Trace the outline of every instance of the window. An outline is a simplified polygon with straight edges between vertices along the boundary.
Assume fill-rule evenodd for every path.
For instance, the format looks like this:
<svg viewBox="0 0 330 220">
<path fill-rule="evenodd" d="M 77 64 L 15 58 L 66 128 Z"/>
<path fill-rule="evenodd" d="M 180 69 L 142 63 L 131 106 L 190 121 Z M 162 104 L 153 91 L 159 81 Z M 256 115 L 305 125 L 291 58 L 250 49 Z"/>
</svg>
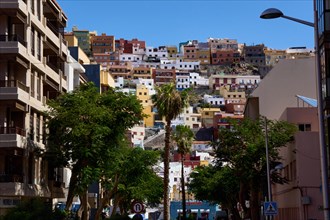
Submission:
<svg viewBox="0 0 330 220">
<path fill-rule="evenodd" d="M 299 131 L 311 131 L 311 124 L 298 124 L 298 127 Z"/>
</svg>

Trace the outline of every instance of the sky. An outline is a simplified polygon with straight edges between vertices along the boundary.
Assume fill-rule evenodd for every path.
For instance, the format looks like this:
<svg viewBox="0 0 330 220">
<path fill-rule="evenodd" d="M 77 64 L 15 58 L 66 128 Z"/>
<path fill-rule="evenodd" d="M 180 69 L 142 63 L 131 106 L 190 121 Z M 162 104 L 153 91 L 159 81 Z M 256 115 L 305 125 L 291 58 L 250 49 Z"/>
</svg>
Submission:
<svg viewBox="0 0 330 220">
<path fill-rule="evenodd" d="M 96 31 L 99 36 L 103 33 L 115 36 L 115 39 L 123 38 L 127 40 L 137 38 L 146 42 L 147 46 L 154 47 L 172 45 L 178 46 L 181 41 L 196 40 L 206 43 L 208 38 L 224 38 L 235 39 L 240 43 L 251 45 L 263 44 L 271 49 L 285 49 L 292 47 L 304 46 L 308 48 L 314 48 L 314 32 L 312 27 L 282 18 L 272 19 L 260 19 L 260 13 L 269 8 L 276 8 L 281 10 L 285 15 L 307 21 L 313 22 L 313 0 L 208 0 L 106 0 L 57 0 L 68 19 L 66 31 L 71 31 L 73 26 L 77 26 L 81 30 Z"/>
</svg>

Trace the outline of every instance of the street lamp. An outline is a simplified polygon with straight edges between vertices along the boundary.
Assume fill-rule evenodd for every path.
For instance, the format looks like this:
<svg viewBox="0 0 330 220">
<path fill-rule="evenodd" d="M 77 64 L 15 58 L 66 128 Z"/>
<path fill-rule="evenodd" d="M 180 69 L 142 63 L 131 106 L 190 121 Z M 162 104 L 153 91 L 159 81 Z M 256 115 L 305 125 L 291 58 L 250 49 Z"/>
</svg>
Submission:
<svg viewBox="0 0 330 220">
<path fill-rule="evenodd" d="M 314 27 L 314 23 L 309 22 L 295 18 L 284 15 L 279 9 L 273 8 L 268 8 L 270 9 L 266 9 L 260 16 L 260 18 L 265 19 L 272 19 L 281 17 L 284 18 L 300 23 L 306 25 L 313 27 Z"/>
<path fill-rule="evenodd" d="M 314 23 L 309 22 L 295 18 L 284 15 L 281 11 L 275 8 L 270 8 L 264 11 L 260 16 L 260 18 L 265 19 L 271 19 L 280 17 L 294 21 L 314 28 L 314 36 L 315 52 L 316 74 L 317 88 L 318 108 L 319 130 L 320 153 L 321 165 L 322 187 L 323 200 L 324 220 L 330 220 L 329 209 L 328 178 L 327 163 L 327 159 L 325 139 L 324 120 L 323 106 L 322 95 L 322 88 L 320 62 L 320 58 L 318 36 L 318 19 L 317 15 L 318 15 L 316 4 L 316 0 L 313 0 L 314 14 Z"/>
</svg>

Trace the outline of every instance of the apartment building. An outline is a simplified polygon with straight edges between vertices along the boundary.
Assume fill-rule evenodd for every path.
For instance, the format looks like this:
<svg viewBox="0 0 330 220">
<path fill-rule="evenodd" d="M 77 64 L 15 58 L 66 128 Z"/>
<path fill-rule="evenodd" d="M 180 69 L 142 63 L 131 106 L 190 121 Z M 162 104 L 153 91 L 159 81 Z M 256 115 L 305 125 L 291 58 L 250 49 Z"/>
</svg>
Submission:
<svg viewBox="0 0 330 220">
<path fill-rule="evenodd" d="M 72 31 L 73 35 L 77 38 L 78 42 L 78 46 L 83 50 L 88 57 L 91 57 L 92 54 L 91 49 L 91 45 L 90 40 L 91 36 L 90 35 L 90 31 L 88 30 L 79 30 L 78 27 L 74 26 L 72 29 Z"/>
<path fill-rule="evenodd" d="M 217 49 L 211 51 L 211 64 L 214 65 L 230 65 L 236 62 L 240 62 L 240 55 L 238 51 L 231 50 Z"/>
<path fill-rule="evenodd" d="M 221 86 L 230 86 L 226 89 L 232 89 L 246 92 L 251 91 L 256 88 L 261 80 L 259 75 L 237 75 L 221 74 L 217 74 L 215 75 L 211 75 L 209 78 L 209 88 L 215 90 L 220 90 Z"/>
<path fill-rule="evenodd" d="M 323 115 L 327 116 L 329 115 L 330 105 L 329 99 L 330 95 L 330 81 L 329 77 L 330 67 L 330 23 L 329 19 L 330 13 L 330 6 L 329 1 L 320 0 L 316 0 L 317 11 L 318 15 L 317 14 L 318 21 L 317 19 L 318 27 L 318 43 L 320 59 L 320 67 L 321 65 L 320 71 L 321 83 L 322 83 L 321 87 L 323 90 L 322 94 L 323 108 Z M 326 135 L 325 140 L 327 147 L 327 157 L 328 159 L 330 154 L 329 150 L 330 136 L 329 121 L 329 117 L 325 117 L 324 124 L 325 130 Z M 329 158 L 327 162 L 329 165 Z"/>
<path fill-rule="evenodd" d="M 119 77 L 122 77 L 127 80 L 132 78 L 132 66 L 129 62 L 122 65 L 113 65 L 109 66 L 109 72 L 115 80 L 116 79 Z"/>
<path fill-rule="evenodd" d="M 96 36 L 92 36 L 91 39 L 91 47 L 92 53 L 111 53 L 115 51 L 115 40 L 114 36 L 110 35 L 106 35 L 105 33 L 100 34 L 102 35 Z"/>
<path fill-rule="evenodd" d="M 144 125 L 147 127 L 153 127 L 154 125 L 154 119 L 153 104 L 151 98 L 151 96 L 155 94 L 155 93 L 154 89 L 142 84 L 137 84 L 136 91 L 136 95 L 139 100 L 140 100 L 143 107 L 143 113 L 148 116 L 144 118 Z"/>
<path fill-rule="evenodd" d="M 222 96 L 216 95 L 211 95 L 205 94 L 203 98 L 205 104 L 206 103 L 207 103 L 213 106 L 224 106 L 225 104 L 225 100 Z"/>
<path fill-rule="evenodd" d="M 172 60 L 162 59 L 160 61 L 160 68 L 163 69 L 170 69 L 185 70 L 189 71 L 190 70 L 199 70 L 200 68 L 200 63 L 197 59 L 197 61 L 185 61 L 185 60 L 181 58 L 177 58 L 176 60 Z"/>
<path fill-rule="evenodd" d="M 183 118 L 184 123 L 183 124 L 190 127 L 192 129 L 196 129 L 201 128 L 201 113 L 197 112 L 197 110 L 192 107 L 194 106 L 190 106 L 186 108 L 185 108 L 182 114 L 181 114 Z"/>
<path fill-rule="evenodd" d="M 152 79 L 152 68 L 150 68 L 141 66 L 139 67 L 134 67 L 132 71 L 133 77 L 134 80 L 141 79 Z"/>
<path fill-rule="evenodd" d="M 265 53 L 266 63 L 267 66 L 273 66 L 279 62 L 279 60 L 284 59 L 286 59 L 286 52 L 285 50 L 281 50 L 271 49 L 267 48 L 264 52 Z"/>
<path fill-rule="evenodd" d="M 63 35 L 67 20 L 66 16 L 55 0 L 37 0 L 33 1 L 21 0 L 1 1 L 0 9 L 0 118 L 0 215 L 16 205 L 23 199 L 28 198 L 39 197 L 50 203 L 53 198 L 64 198 L 64 178 L 60 170 L 49 163 L 42 155 L 46 149 L 45 145 L 46 141 L 44 137 L 45 131 L 43 112 L 47 109 L 46 103 L 50 99 L 54 99 L 62 92 L 67 92 L 67 77 L 65 73 L 65 68 L 68 57 L 68 49 Z"/>
<path fill-rule="evenodd" d="M 183 48 L 183 59 L 186 61 L 194 61 L 198 60 L 197 50 L 197 46 L 192 44 L 188 44 L 190 45 L 184 45 Z"/>
<path fill-rule="evenodd" d="M 201 115 L 201 119 L 202 127 L 207 127 L 205 128 L 213 127 L 213 122 L 215 115 L 221 113 L 221 109 L 219 108 L 202 108 L 200 111 Z"/>
<path fill-rule="evenodd" d="M 207 42 L 208 42 L 209 47 L 211 51 L 216 50 L 230 50 L 237 51 L 238 49 L 238 44 L 236 39 L 231 39 L 223 38 L 225 39 L 219 38 L 208 38 Z"/>
<path fill-rule="evenodd" d="M 122 38 L 115 40 L 115 50 L 119 51 L 123 53 L 128 53 L 132 54 L 133 52 L 133 47 L 137 47 L 143 49 L 147 48 L 146 47 L 146 45 L 145 41 L 142 41 L 135 38 L 131 40 L 126 40 Z"/>
<path fill-rule="evenodd" d="M 176 72 L 176 86 L 177 90 L 182 90 L 190 88 L 190 76 L 189 72 Z"/>
<path fill-rule="evenodd" d="M 175 70 L 171 69 L 172 70 L 160 69 L 153 69 L 153 74 L 154 84 L 158 86 L 172 82 L 175 82 L 176 78 L 176 74 Z"/>
<path fill-rule="evenodd" d="M 208 44 L 209 43 L 205 43 L 199 42 L 201 43 L 198 43 L 197 53 L 197 57 L 200 62 L 201 65 L 207 65 L 211 64 L 211 57 L 210 48 Z"/>
<path fill-rule="evenodd" d="M 93 53 L 93 58 L 94 62 L 98 63 L 98 64 L 102 65 L 103 68 L 105 68 L 111 65 L 118 65 L 119 63 L 119 56 L 120 56 L 118 51 L 114 51 L 116 52 L 106 53 Z"/>
<path fill-rule="evenodd" d="M 173 59 L 173 58 L 175 59 L 178 52 L 178 50 L 176 46 L 166 46 L 168 54 L 168 59 Z"/>
<path fill-rule="evenodd" d="M 283 167 L 280 171 L 281 176 L 285 177 L 289 180 L 288 184 L 282 185 L 276 184 L 272 184 L 272 190 L 273 200 L 278 202 L 278 214 L 275 219 L 287 220 L 292 219 L 323 219 L 323 210 L 318 208 L 322 206 L 322 192 L 320 189 L 321 183 L 320 160 L 318 130 L 318 124 L 316 104 L 312 105 L 307 103 L 305 97 L 312 99 L 316 99 L 315 58 L 306 58 L 304 59 L 294 59 L 280 60 L 261 82 L 247 102 L 244 114 L 245 116 L 253 119 L 261 115 L 273 120 L 285 120 L 296 125 L 299 130 L 295 135 L 294 141 L 284 148 L 280 149 L 281 160 Z M 302 103 L 300 99 L 305 99 Z"/>
<path fill-rule="evenodd" d="M 308 49 L 305 47 L 291 47 L 285 50 L 287 60 L 288 59 L 294 59 L 307 58 L 315 55 L 314 53 L 314 49 Z"/>
</svg>

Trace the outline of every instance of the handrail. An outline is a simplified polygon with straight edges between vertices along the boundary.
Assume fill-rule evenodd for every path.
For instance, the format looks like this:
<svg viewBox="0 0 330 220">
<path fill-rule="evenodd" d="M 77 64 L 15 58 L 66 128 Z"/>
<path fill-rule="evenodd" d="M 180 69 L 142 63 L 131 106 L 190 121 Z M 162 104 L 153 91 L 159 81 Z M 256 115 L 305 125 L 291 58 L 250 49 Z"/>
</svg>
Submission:
<svg viewBox="0 0 330 220">
<path fill-rule="evenodd" d="M 23 183 L 24 181 L 23 182 L 24 177 L 23 179 L 24 176 L 21 174 L 0 174 L 0 182 L 4 183 L 7 182 L 7 183 L 10 182 L 18 182 Z"/>
<path fill-rule="evenodd" d="M 26 130 L 22 128 L 18 127 L 0 127 L 0 134 L 17 134 L 25 137 L 26 135 Z"/>
<path fill-rule="evenodd" d="M 28 93 L 29 93 L 29 87 L 28 87 L 22 82 L 18 80 L 0 80 L 0 87 L 8 87 L 12 88 L 17 87 L 23 90 Z"/>
<path fill-rule="evenodd" d="M 23 37 L 19 35 L 15 34 L 10 34 L 12 35 L 6 34 L 2 35 L 4 34 L 0 35 L 0 41 L 5 42 L 19 42 L 25 46 L 26 48 L 26 42 L 25 42 Z"/>
</svg>

